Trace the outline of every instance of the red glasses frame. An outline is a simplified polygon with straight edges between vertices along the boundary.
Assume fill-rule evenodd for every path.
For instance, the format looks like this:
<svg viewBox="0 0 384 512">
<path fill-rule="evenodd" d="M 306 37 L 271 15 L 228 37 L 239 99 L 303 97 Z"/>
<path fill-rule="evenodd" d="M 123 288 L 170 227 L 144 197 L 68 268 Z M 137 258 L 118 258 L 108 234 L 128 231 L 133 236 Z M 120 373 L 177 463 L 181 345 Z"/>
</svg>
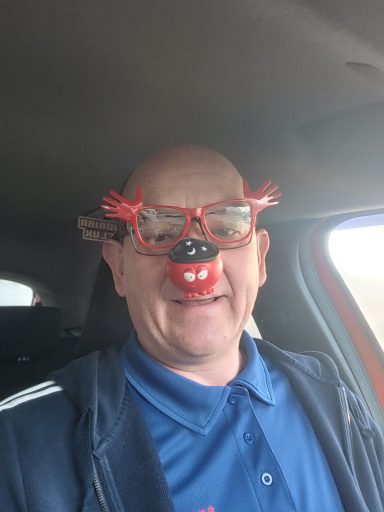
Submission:
<svg viewBox="0 0 384 512">
<path fill-rule="evenodd" d="M 102 209 L 109 210 L 105 217 L 121 219 L 132 226 L 142 246 L 151 249 L 165 250 L 175 246 L 181 240 L 186 236 L 190 228 L 192 219 L 199 219 L 204 232 L 213 241 L 221 245 L 240 243 L 247 239 L 255 226 L 257 214 L 268 207 L 278 204 L 277 198 L 281 196 L 281 192 L 276 192 L 279 188 L 269 180 L 259 187 L 255 192 L 251 192 L 246 181 L 243 181 L 243 186 L 244 198 L 216 202 L 202 207 L 194 208 L 184 208 L 172 205 L 143 205 L 142 200 L 142 194 L 139 186 L 136 191 L 136 197 L 132 201 L 114 191 L 110 191 L 110 197 L 104 195 L 103 200 L 106 204 L 101 204 Z M 171 208 L 181 213 L 185 218 L 185 226 L 177 241 L 166 245 L 155 246 L 144 241 L 141 236 L 138 224 L 138 213 L 142 210 L 152 208 Z M 218 205 L 232 204 L 234 202 L 240 203 L 251 206 L 251 222 L 249 232 L 241 238 L 234 241 L 225 241 L 214 236 L 209 229 L 205 220 L 205 211 L 213 206 Z"/>
</svg>

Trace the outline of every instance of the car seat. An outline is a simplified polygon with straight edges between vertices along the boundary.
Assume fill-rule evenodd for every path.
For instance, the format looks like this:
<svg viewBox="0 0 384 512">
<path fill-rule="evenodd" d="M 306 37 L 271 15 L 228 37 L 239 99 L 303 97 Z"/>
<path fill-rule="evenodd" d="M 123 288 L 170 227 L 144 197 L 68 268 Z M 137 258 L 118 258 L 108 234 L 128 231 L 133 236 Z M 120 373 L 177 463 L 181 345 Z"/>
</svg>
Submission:
<svg viewBox="0 0 384 512">
<path fill-rule="evenodd" d="M 66 347 L 64 343 L 60 343 L 60 337 L 62 325 L 62 317 L 61 312 L 58 308 L 41 306 L 1 306 L 0 311 L 0 399 L 10 395 L 22 389 L 42 381 L 50 372 L 66 365 L 74 356 L 73 344 Z"/>
<path fill-rule="evenodd" d="M 118 296 L 115 290 L 111 271 L 106 262 L 102 259 L 100 263 L 94 286 L 88 313 L 79 343 L 77 356 L 83 356 L 95 350 L 102 350 L 114 346 L 119 349 L 127 339 L 132 328 L 132 324 L 125 299 Z"/>
</svg>

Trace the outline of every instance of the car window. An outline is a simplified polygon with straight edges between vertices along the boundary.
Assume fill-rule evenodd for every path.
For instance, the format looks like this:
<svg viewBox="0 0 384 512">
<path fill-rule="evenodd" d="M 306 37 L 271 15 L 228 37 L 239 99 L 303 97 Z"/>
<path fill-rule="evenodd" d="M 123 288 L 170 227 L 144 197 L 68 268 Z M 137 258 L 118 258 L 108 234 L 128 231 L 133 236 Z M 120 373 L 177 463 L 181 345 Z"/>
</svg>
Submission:
<svg viewBox="0 0 384 512">
<path fill-rule="evenodd" d="M 9 280 L 0 279 L 0 306 L 31 306 L 33 302 L 34 296 L 33 290 L 29 287 L 21 283 Z"/>
<path fill-rule="evenodd" d="M 356 302 L 381 346 L 384 350 L 384 317 L 383 313 L 384 295 L 384 214 L 377 214 L 354 218 L 340 224 L 331 233 L 329 239 L 329 252 L 333 262 Z"/>
<path fill-rule="evenodd" d="M 246 325 L 245 328 L 250 335 L 255 338 L 261 338 L 261 334 L 253 317 L 254 316 L 251 316 Z"/>
</svg>

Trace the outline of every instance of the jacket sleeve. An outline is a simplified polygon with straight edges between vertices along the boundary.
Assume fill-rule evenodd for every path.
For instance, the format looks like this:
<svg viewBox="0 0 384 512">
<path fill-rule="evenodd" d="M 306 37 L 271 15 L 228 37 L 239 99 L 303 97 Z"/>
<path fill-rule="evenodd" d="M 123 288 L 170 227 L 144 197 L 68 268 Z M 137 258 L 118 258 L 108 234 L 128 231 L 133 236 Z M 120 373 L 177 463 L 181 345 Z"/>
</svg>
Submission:
<svg viewBox="0 0 384 512">
<path fill-rule="evenodd" d="M 368 496 L 371 502 L 371 506 L 370 510 L 384 510 L 384 441 L 382 433 L 376 424 L 365 406 L 359 398 L 347 389 L 347 395 L 350 414 L 351 444 L 350 449 L 351 453 L 352 467 L 357 481 L 359 482 L 363 495 Z M 381 508 L 374 508 L 372 504 L 379 504 Z"/>
<path fill-rule="evenodd" d="M 16 425 L 11 424 L 13 415 L 11 411 L 5 410 L 0 412 L 0 509 L 9 512 L 20 512 L 27 511 L 28 509 L 19 454 L 19 447 L 15 435 L 17 429 Z"/>
<path fill-rule="evenodd" d="M 0 512 L 63 512 L 81 509 L 84 499 L 84 487 L 79 470 L 76 445 L 76 431 L 78 420 L 78 414 L 64 394 L 57 392 L 35 400 L 31 400 L 11 408 L 0 410 Z"/>
</svg>

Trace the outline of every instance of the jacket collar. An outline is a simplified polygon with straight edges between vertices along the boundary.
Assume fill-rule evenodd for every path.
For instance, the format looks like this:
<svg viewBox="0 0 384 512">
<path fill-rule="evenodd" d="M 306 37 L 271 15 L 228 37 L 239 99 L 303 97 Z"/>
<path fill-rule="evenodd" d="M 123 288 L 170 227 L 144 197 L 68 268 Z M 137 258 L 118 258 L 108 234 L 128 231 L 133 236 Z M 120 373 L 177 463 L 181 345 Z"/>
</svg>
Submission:
<svg viewBox="0 0 384 512">
<path fill-rule="evenodd" d="M 119 354 L 116 349 L 112 348 L 104 352 L 97 351 L 74 361 L 64 368 L 55 372 L 51 376 L 64 390 L 77 407 L 80 415 L 89 411 L 91 418 L 91 428 L 92 444 L 95 449 L 104 444 L 104 440 L 109 438 L 116 426 L 116 418 L 126 415 L 127 405 L 132 399 L 127 392 L 124 371 Z"/>
<path fill-rule="evenodd" d="M 120 354 L 112 348 L 104 352 L 95 352 L 74 361 L 62 369 L 52 373 L 50 377 L 60 385 L 75 404 L 81 414 L 89 409 L 92 414 L 91 430 L 93 438 L 93 446 L 97 446 L 103 439 L 108 437 L 116 424 L 116 418 L 123 414 L 127 397 L 127 389 L 123 363 Z M 341 382 L 336 366 L 330 358 L 323 354 L 296 354 L 284 351 L 273 345 L 263 340 L 256 340 L 258 353 L 269 358 L 289 374 L 297 370 L 301 375 L 306 375 L 319 381 L 340 386 Z M 263 384 L 252 389 L 252 383 L 247 373 L 250 367 L 247 367 L 236 379 L 243 379 L 246 370 L 245 379 L 254 393 L 258 389 L 261 393 L 257 398 L 268 401 L 268 396 L 273 400 L 273 394 L 268 395 L 268 384 L 262 392 Z M 254 343 L 250 344 L 246 341 L 247 347 L 253 347 Z M 249 335 L 245 335 L 247 340 L 251 339 Z M 222 397 L 218 392 L 216 399 Z M 128 392 L 128 401 L 131 399 Z"/>
</svg>

